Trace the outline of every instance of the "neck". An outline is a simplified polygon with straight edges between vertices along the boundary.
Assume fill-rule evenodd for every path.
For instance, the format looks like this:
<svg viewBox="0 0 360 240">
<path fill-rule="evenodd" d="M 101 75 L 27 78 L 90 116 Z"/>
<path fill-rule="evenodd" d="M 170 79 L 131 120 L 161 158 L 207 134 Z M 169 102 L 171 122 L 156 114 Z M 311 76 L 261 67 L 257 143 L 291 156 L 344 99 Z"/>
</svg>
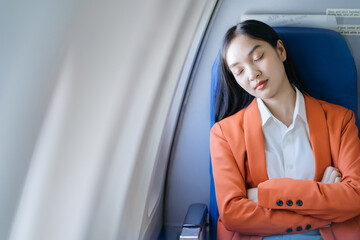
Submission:
<svg viewBox="0 0 360 240">
<path fill-rule="evenodd" d="M 269 110 L 273 115 L 275 117 L 280 121 L 286 125 L 288 128 L 291 124 L 293 119 L 293 115 L 295 107 L 296 99 L 296 93 L 294 89 L 290 86 L 290 90 L 286 91 L 282 91 L 282 94 L 280 94 L 275 98 L 268 99 L 264 99 L 263 101 Z"/>
</svg>

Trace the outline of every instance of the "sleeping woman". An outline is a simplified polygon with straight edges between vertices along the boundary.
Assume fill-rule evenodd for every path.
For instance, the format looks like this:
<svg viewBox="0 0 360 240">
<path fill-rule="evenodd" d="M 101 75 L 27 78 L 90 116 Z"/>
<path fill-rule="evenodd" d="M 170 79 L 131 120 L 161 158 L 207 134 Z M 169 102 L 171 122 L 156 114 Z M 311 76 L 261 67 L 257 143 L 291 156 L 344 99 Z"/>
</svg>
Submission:
<svg viewBox="0 0 360 240">
<path fill-rule="evenodd" d="M 218 221 L 218 240 L 234 239 L 298 239 L 353 240 L 360 239 L 360 142 L 353 112 L 343 107 L 315 99 L 307 93 L 283 42 L 275 31 L 263 22 L 248 20 L 229 29 L 224 37 L 221 53 L 220 68 L 221 76 L 216 97 L 216 122 L 211 131 L 210 144 L 216 195 L 220 217 Z"/>
</svg>

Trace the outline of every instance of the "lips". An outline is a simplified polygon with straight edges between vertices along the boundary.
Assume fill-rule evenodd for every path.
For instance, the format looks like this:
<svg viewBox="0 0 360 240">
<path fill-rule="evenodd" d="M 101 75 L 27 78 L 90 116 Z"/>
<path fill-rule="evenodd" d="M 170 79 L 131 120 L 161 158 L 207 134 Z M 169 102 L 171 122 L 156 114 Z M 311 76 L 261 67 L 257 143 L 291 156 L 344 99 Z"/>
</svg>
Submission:
<svg viewBox="0 0 360 240">
<path fill-rule="evenodd" d="M 261 81 L 260 81 L 256 84 L 255 89 L 261 90 L 260 89 L 264 88 L 268 80 L 263 80 Z"/>
</svg>

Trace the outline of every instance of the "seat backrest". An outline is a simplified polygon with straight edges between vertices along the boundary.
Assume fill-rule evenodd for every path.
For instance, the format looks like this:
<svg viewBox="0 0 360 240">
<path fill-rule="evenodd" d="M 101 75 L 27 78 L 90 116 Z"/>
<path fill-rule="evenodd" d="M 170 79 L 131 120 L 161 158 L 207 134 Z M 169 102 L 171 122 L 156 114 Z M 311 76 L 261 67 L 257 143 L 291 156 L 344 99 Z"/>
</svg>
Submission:
<svg viewBox="0 0 360 240">
<path fill-rule="evenodd" d="M 352 110 L 358 120 L 357 77 L 356 66 L 353 58 L 343 36 L 336 32 L 328 29 L 306 28 L 280 27 L 274 29 L 277 31 L 291 55 L 310 95 L 316 98 L 340 105 Z M 210 165 L 210 204 L 209 208 L 210 216 L 210 228 L 211 236 L 216 236 L 216 226 L 219 215 L 216 202 L 215 192 L 211 164 Z M 215 122 L 215 106 L 214 101 L 217 84 L 219 77 L 219 53 L 212 67 L 211 92 L 211 128 Z"/>
</svg>

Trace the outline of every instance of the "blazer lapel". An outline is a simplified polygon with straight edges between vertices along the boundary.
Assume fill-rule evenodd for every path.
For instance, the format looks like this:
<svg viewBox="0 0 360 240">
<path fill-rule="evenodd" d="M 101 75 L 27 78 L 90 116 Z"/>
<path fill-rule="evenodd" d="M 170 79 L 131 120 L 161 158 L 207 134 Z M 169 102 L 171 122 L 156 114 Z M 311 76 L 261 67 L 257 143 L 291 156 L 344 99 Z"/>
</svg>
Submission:
<svg viewBox="0 0 360 240">
<path fill-rule="evenodd" d="M 257 185 L 260 183 L 269 179 L 267 173 L 265 153 L 264 143 L 262 129 L 261 117 L 258 108 L 257 103 L 255 98 L 250 105 L 246 109 L 244 117 L 244 127 L 245 143 L 247 151 L 248 161 L 249 168 L 252 180 Z"/>
<path fill-rule="evenodd" d="M 319 102 L 315 99 L 309 96 L 304 95 L 306 108 L 306 112 L 309 128 L 310 135 L 310 139 L 315 160 L 315 181 L 321 181 L 324 172 L 326 167 L 330 166 L 332 162 L 331 158 L 331 154 L 329 138 L 326 119 L 324 111 Z"/>
</svg>

